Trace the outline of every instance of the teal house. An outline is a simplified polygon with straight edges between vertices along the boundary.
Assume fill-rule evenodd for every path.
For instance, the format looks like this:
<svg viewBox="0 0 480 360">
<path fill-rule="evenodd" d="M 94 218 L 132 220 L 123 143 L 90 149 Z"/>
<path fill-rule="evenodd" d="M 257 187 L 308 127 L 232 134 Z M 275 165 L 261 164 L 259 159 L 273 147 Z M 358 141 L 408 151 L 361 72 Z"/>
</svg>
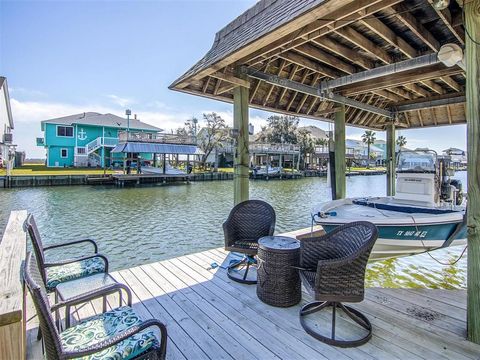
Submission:
<svg viewBox="0 0 480 360">
<path fill-rule="evenodd" d="M 108 166 L 119 164 L 123 161 L 123 154 L 111 151 L 119 142 L 119 137 L 128 130 L 129 133 L 154 138 L 162 129 L 156 127 L 137 120 L 136 116 L 130 120 L 111 114 L 102 114 L 94 112 L 87 112 L 78 114 L 42 121 L 41 128 L 44 133 L 44 138 L 37 138 L 37 145 L 46 148 L 47 167 L 87 167 Z M 142 159 L 148 160 L 154 155 L 150 154 L 142 154 Z"/>
</svg>

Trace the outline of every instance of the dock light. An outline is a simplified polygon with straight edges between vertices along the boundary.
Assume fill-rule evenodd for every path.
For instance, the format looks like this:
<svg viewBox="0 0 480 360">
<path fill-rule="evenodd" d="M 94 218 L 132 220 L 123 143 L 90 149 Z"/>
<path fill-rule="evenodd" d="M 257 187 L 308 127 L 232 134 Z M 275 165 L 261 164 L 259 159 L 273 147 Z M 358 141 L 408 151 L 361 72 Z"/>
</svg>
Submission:
<svg viewBox="0 0 480 360">
<path fill-rule="evenodd" d="M 448 8 L 449 4 L 450 4 L 450 0 L 434 0 L 432 6 L 437 10 L 443 10 L 447 8 Z"/>
<path fill-rule="evenodd" d="M 462 48 L 458 45 L 454 43 L 449 43 L 442 46 L 439 50 L 437 56 L 440 61 L 447 66 L 450 67 L 457 65 L 464 70 L 466 69 L 464 58 L 464 54 Z"/>
</svg>

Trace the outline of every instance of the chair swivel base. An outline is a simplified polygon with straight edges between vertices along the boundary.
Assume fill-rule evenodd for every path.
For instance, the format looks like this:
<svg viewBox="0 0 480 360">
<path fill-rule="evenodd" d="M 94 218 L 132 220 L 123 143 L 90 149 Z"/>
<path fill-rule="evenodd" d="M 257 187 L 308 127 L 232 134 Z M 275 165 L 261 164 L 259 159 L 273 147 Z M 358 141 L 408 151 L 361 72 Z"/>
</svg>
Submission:
<svg viewBox="0 0 480 360">
<path fill-rule="evenodd" d="M 314 301 L 303 306 L 300 311 L 300 322 L 305 331 L 310 335 L 318 340 L 333 346 L 341 347 L 345 348 L 350 347 L 354 347 L 362 345 L 369 341 L 372 336 L 372 327 L 370 322 L 363 314 L 356 310 L 339 302 L 335 302 L 325 301 L 327 302 Z M 336 309 L 337 307 L 343 310 L 347 316 L 364 329 L 369 332 L 364 337 L 353 340 L 337 340 L 335 337 L 335 331 Z M 331 337 L 328 337 L 321 335 L 307 324 L 305 317 L 310 314 L 318 312 L 329 306 L 332 306 L 332 322 Z"/>
<path fill-rule="evenodd" d="M 235 262 L 228 266 L 227 271 L 227 276 L 232 280 L 240 283 L 247 284 L 256 284 L 258 279 L 248 279 L 248 275 L 250 268 L 256 265 L 256 260 L 251 256 L 246 255 L 240 260 Z"/>
</svg>

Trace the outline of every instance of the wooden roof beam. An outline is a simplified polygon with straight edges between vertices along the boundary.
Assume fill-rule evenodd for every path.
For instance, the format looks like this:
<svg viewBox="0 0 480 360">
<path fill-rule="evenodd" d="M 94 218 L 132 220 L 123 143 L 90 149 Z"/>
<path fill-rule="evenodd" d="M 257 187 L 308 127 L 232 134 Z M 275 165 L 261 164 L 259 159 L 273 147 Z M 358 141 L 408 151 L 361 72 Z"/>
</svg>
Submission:
<svg viewBox="0 0 480 360">
<path fill-rule="evenodd" d="M 298 93 L 296 90 L 292 95 L 292 96 L 288 104 L 287 105 L 286 110 L 289 111 Z M 309 73 L 308 69 L 305 69 L 302 77 L 300 82 L 303 84 L 305 82 L 309 75 Z"/>
<path fill-rule="evenodd" d="M 400 112 L 407 111 L 413 111 L 426 109 L 436 107 L 446 106 L 454 104 L 465 103 L 466 98 L 464 93 L 449 93 L 451 94 L 438 95 L 427 98 L 418 99 L 410 101 L 406 101 L 397 103 L 390 104 L 390 106 Z"/>
<path fill-rule="evenodd" d="M 336 71 L 326 68 L 314 61 L 304 57 L 296 53 L 290 52 L 288 53 L 284 53 L 279 56 L 281 58 L 295 64 L 322 74 L 323 75 L 331 78 L 335 78 L 339 75 Z"/>
<path fill-rule="evenodd" d="M 434 0 L 428 0 L 428 1 L 432 6 L 432 7 L 437 13 L 439 17 L 443 22 L 446 26 L 462 45 L 466 44 L 465 43 L 465 38 L 463 33 L 458 31 L 458 28 L 455 28 L 452 24 L 452 16 L 448 8 L 443 10 L 438 10 L 433 7 Z"/>
<path fill-rule="evenodd" d="M 259 89 L 261 84 L 261 80 L 257 80 L 257 81 L 254 87 L 250 90 L 249 97 L 249 102 L 253 102 L 252 101 L 255 97 L 257 92 Z M 260 69 L 263 71 L 268 72 L 268 68 L 271 62 L 269 61 Z"/>
<path fill-rule="evenodd" d="M 295 50 L 303 54 L 316 60 L 338 69 L 348 74 L 351 74 L 357 71 L 355 67 L 320 49 L 310 44 L 305 44 L 295 48 Z"/>
<path fill-rule="evenodd" d="M 375 33 L 389 44 L 398 49 L 405 55 L 410 58 L 417 56 L 417 51 L 404 40 L 400 37 L 380 20 L 374 17 L 369 18 L 360 20 L 361 25 L 362 24 Z"/>
<path fill-rule="evenodd" d="M 387 64 L 393 63 L 393 61 L 389 54 L 384 50 L 376 45 L 363 35 L 358 32 L 354 29 L 350 27 L 346 27 L 344 28 L 334 31 L 348 41 L 361 48 L 365 51 L 373 55 L 378 59 Z"/>
<path fill-rule="evenodd" d="M 356 51 L 340 43 L 334 41 L 326 37 L 322 37 L 324 38 L 311 40 L 314 44 L 319 46 L 358 65 L 364 69 L 368 70 L 374 67 L 374 63 L 362 56 Z"/>
<path fill-rule="evenodd" d="M 280 54 L 294 48 L 307 42 L 314 38 L 317 38 L 331 32 L 330 28 L 340 28 L 354 22 L 360 17 L 368 16 L 385 8 L 393 5 L 403 0 L 357 0 L 331 12 L 328 16 L 328 20 L 317 19 L 310 24 L 301 29 L 297 29 L 279 39 L 274 41 L 240 60 L 236 63 L 253 65 L 261 61 L 265 58 L 269 58 Z"/>
<path fill-rule="evenodd" d="M 280 104 L 284 96 L 288 89 L 287 87 L 282 87 L 281 91 L 277 98 L 276 103 L 279 104 Z M 298 65 L 294 64 L 292 69 L 288 77 L 288 80 L 292 82 L 295 75 L 295 74 L 299 67 Z"/>
<path fill-rule="evenodd" d="M 271 95 L 274 89 L 274 85 L 268 83 L 269 89 L 266 94 L 263 102 L 263 106 L 266 106 Z M 282 71 L 283 71 L 287 63 L 284 59 L 280 60 L 279 69 L 278 67 L 277 75 L 280 76 Z M 260 78 L 259 81 L 261 81 Z"/>
<path fill-rule="evenodd" d="M 299 113 L 303 107 L 306 101 L 310 95 L 307 94 L 303 94 L 303 96 L 299 103 L 299 104 L 297 107 L 296 112 Z M 317 85 L 321 77 L 322 76 L 318 73 L 316 73 L 310 85 L 313 86 Z"/>
<path fill-rule="evenodd" d="M 318 88 L 312 86 L 299 83 L 290 79 L 281 78 L 275 75 L 264 73 L 253 68 L 242 67 L 241 69 L 242 73 L 254 78 L 260 79 L 272 84 L 288 89 L 311 95 L 322 98 L 324 98 Z M 346 105 L 363 109 L 370 112 L 381 114 L 388 117 L 392 116 L 391 112 L 384 109 L 377 108 L 338 94 L 330 93 L 328 95 L 327 100 Z"/>
<path fill-rule="evenodd" d="M 441 80 L 452 89 L 458 92 L 462 92 L 463 91 L 463 87 L 460 85 L 454 80 L 450 77 L 446 76 L 445 77 L 441 77 L 440 80 Z"/>
<path fill-rule="evenodd" d="M 228 82 L 233 85 L 236 86 L 240 86 L 248 88 L 250 87 L 250 83 L 249 81 L 238 78 L 230 74 L 221 72 L 216 72 L 209 75 L 212 77 Z"/>
<path fill-rule="evenodd" d="M 445 89 L 441 86 L 436 83 L 432 80 L 425 80 L 420 82 L 422 83 L 422 84 L 438 94 L 441 94 L 439 95 L 446 93 Z"/>
<path fill-rule="evenodd" d="M 416 84 L 411 83 L 409 84 L 403 84 L 403 87 L 413 93 L 421 97 L 426 97 L 430 96 L 430 92 L 426 90 L 421 87 L 416 85 Z"/>
<path fill-rule="evenodd" d="M 338 91 L 345 95 L 354 95 L 360 93 L 371 91 L 379 89 L 384 89 L 397 86 L 404 86 L 425 80 L 429 80 L 441 77 L 460 73 L 464 71 L 457 67 L 447 68 L 442 64 L 438 64 L 428 69 L 424 68 L 421 68 L 378 78 L 374 81 L 367 81 L 337 88 Z"/>
<path fill-rule="evenodd" d="M 400 97 L 396 95 L 385 90 L 380 90 L 376 91 L 373 91 L 373 93 L 379 96 L 383 97 L 392 101 L 399 101 Z"/>
<path fill-rule="evenodd" d="M 395 14 L 396 18 L 400 21 L 422 41 L 434 51 L 438 52 L 441 46 L 439 40 L 438 42 L 431 32 L 427 29 L 409 12 L 407 7 L 403 4 L 397 4 L 387 11 L 390 14 Z M 451 88 L 458 92 L 462 91 L 462 87 L 455 81 L 449 77 L 444 77 L 440 79 Z"/>
</svg>

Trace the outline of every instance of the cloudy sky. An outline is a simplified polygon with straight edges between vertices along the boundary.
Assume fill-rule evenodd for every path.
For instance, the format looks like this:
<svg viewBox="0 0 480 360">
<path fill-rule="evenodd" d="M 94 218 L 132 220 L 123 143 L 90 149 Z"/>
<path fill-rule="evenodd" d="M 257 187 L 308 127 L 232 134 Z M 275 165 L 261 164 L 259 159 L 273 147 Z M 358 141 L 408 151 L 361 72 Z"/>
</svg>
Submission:
<svg viewBox="0 0 480 360">
<path fill-rule="evenodd" d="M 0 0 L 0 75 L 8 77 L 15 127 L 15 140 L 20 150 L 25 150 L 29 158 L 45 157 L 44 149 L 35 146 L 35 138 L 41 136 L 40 120 L 90 111 L 113 113 L 122 116 L 128 106 L 140 119 L 164 129 L 174 129 L 182 125 L 186 119 L 194 115 L 200 117 L 203 112 L 215 111 L 223 116 L 228 122 L 232 123 L 232 105 L 171 91 L 167 87 L 207 52 L 213 42 L 215 32 L 255 3 L 256 0 L 132 1 L 19 1 Z M 429 147 L 439 151 L 451 146 L 465 148 L 466 126 L 455 126 L 423 130 L 408 130 L 400 133 L 407 137 L 408 147 Z M 249 113 L 257 131 L 270 114 L 253 110 Z M 329 123 L 302 119 L 303 124 L 329 129 Z M 360 139 L 363 129 L 347 128 L 347 137 Z M 384 139 L 386 134 L 379 132 L 376 137 Z"/>
</svg>

